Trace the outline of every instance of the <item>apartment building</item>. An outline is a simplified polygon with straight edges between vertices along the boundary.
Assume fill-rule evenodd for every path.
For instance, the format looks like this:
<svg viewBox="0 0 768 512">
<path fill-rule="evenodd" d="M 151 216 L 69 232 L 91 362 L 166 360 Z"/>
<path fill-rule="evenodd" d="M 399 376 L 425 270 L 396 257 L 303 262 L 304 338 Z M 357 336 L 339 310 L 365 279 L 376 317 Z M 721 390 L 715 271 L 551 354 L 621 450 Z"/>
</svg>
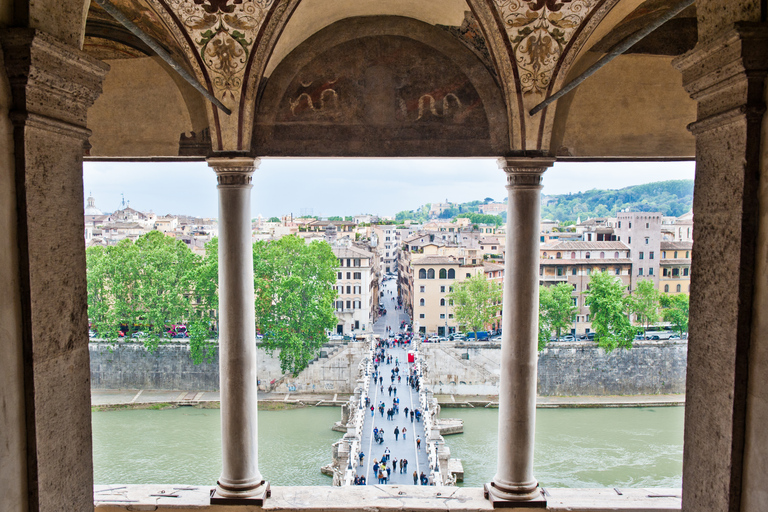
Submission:
<svg viewBox="0 0 768 512">
<path fill-rule="evenodd" d="M 615 229 L 616 240 L 624 243 L 631 248 L 632 272 L 630 286 L 630 291 L 635 289 L 638 280 L 651 279 L 657 289 L 659 284 L 661 231 L 662 225 L 662 214 L 658 212 L 618 212 Z"/>
<path fill-rule="evenodd" d="M 690 293 L 690 273 L 692 242 L 688 241 L 681 242 L 677 241 L 672 242 L 668 241 L 661 241 L 661 258 L 660 262 L 661 270 L 661 274 L 659 278 L 659 291 L 670 294 Z"/>
<path fill-rule="evenodd" d="M 585 302 L 586 298 L 584 294 L 588 287 L 592 272 L 606 272 L 616 276 L 626 287 L 630 286 L 632 271 L 631 251 L 628 245 L 622 242 L 601 241 L 597 242 L 580 242 L 557 242 L 540 246 L 540 286 L 550 286 L 561 283 L 567 283 L 573 287 L 572 298 L 577 310 L 574 320 L 573 334 L 586 334 L 591 332 L 590 312 Z"/>
<path fill-rule="evenodd" d="M 333 254 L 338 258 L 337 279 L 335 287 L 338 294 L 335 305 L 335 311 L 338 321 L 335 333 L 353 336 L 367 332 L 372 332 L 373 323 L 376 319 L 378 314 L 379 294 L 379 275 L 376 254 L 355 246 L 348 241 L 342 240 L 332 246 Z"/>
</svg>

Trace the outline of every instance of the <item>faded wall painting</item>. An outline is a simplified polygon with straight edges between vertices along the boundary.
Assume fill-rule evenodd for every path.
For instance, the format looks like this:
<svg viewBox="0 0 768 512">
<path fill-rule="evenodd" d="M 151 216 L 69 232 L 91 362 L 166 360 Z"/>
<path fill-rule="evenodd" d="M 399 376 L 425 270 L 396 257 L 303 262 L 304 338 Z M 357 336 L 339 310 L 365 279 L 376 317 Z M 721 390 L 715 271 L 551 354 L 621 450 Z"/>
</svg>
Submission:
<svg viewBox="0 0 768 512">
<path fill-rule="evenodd" d="M 484 102 L 470 77 L 451 58 L 422 42 L 398 35 L 376 35 L 349 40 L 318 52 L 296 69 L 283 69 L 279 66 L 265 87 L 257 117 L 253 150 L 262 155 L 324 155 L 337 154 L 369 156 L 492 155 L 491 130 Z"/>
</svg>

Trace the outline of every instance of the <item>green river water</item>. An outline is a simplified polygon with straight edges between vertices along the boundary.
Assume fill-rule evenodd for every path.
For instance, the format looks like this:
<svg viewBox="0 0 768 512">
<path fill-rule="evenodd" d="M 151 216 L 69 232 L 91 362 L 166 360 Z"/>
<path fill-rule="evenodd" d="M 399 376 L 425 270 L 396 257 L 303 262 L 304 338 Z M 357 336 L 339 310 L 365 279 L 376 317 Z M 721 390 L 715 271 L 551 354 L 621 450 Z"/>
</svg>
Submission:
<svg viewBox="0 0 768 512">
<path fill-rule="evenodd" d="M 543 487 L 681 487 L 682 478 L 683 407 L 658 408 L 538 409 L 537 419 L 534 474 Z M 183 407 L 169 410 L 129 410 L 92 413 L 95 484 L 137 484 L 145 483 L 214 485 L 221 469 L 219 410 Z M 318 468 L 331 461 L 331 445 L 342 436 L 329 428 L 340 418 L 340 409 L 331 407 L 311 407 L 282 411 L 259 411 L 259 467 L 264 477 L 274 485 L 330 485 L 331 479 L 321 474 Z M 494 477 L 496 463 L 497 409 L 443 409 L 442 417 L 463 418 L 464 434 L 445 436 L 453 457 L 462 459 L 465 473 L 464 486 L 480 486 Z"/>
</svg>

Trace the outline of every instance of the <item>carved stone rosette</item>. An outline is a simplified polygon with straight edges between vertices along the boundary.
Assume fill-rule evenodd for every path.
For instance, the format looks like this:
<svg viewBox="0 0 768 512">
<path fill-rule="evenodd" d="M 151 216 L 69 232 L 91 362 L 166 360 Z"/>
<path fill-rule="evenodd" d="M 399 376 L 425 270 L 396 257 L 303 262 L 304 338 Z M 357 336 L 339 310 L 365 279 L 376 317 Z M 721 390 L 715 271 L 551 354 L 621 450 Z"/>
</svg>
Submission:
<svg viewBox="0 0 768 512">
<path fill-rule="evenodd" d="M 543 173 L 554 164 L 555 159 L 549 158 L 499 158 L 498 163 L 499 167 L 504 170 L 507 176 L 507 190 L 526 188 L 542 188 Z"/>
<path fill-rule="evenodd" d="M 213 168 L 216 173 L 219 187 L 252 187 L 252 176 L 254 171 L 258 166 L 261 160 L 248 157 L 214 157 L 208 159 L 209 166 Z"/>
</svg>

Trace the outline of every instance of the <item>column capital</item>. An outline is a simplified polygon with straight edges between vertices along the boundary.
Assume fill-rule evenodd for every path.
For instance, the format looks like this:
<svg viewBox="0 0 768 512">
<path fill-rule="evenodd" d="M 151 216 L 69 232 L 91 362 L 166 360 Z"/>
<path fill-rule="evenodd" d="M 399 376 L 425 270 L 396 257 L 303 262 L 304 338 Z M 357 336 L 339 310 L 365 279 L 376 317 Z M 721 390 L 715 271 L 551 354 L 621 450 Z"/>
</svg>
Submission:
<svg viewBox="0 0 768 512">
<path fill-rule="evenodd" d="M 513 157 L 503 157 L 498 159 L 498 165 L 507 174 L 507 188 L 534 187 L 542 188 L 542 176 L 545 171 L 554 164 L 555 158 L 535 158 Z"/>
<path fill-rule="evenodd" d="M 218 186 L 237 186 L 241 187 L 246 186 L 250 187 L 252 182 L 252 177 L 254 170 L 260 165 L 260 159 L 252 157 L 240 156 L 235 157 L 209 157 L 207 160 L 209 166 L 213 168 L 217 176 Z"/>
<path fill-rule="evenodd" d="M 91 132 L 86 128 L 87 110 L 102 92 L 102 82 L 109 69 L 108 65 L 58 40 L 49 34 L 35 29 L 14 28 L 3 30 L 0 35 L 5 67 L 12 93 L 13 102 L 11 120 L 18 126 L 33 123 L 42 128 L 85 139 Z"/>
</svg>

